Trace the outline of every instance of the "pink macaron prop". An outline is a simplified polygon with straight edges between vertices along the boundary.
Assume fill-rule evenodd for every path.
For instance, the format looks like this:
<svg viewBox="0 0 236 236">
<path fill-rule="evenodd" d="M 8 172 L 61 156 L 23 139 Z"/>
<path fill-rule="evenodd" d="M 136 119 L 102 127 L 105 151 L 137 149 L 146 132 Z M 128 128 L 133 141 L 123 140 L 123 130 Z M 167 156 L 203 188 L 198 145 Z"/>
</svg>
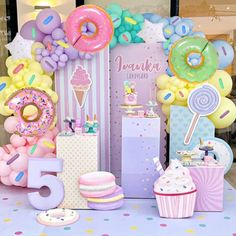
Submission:
<svg viewBox="0 0 236 236">
<path fill-rule="evenodd" d="M 87 198 L 88 203 L 88 207 L 92 209 L 99 210 L 112 210 L 117 209 L 123 206 L 124 202 L 124 195 L 123 190 L 121 187 L 117 185 L 115 191 L 115 192 L 105 196 L 97 198 Z"/>
<path fill-rule="evenodd" d="M 91 172 L 83 175 L 79 177 L 79 185 L 80 193 L 83 197 L 88 198 L 93 198 L 102 197 L 113 193 L 116 189 L 115 176 L 108 172 L 99 171 L 101 172 Z"/>
</svg>

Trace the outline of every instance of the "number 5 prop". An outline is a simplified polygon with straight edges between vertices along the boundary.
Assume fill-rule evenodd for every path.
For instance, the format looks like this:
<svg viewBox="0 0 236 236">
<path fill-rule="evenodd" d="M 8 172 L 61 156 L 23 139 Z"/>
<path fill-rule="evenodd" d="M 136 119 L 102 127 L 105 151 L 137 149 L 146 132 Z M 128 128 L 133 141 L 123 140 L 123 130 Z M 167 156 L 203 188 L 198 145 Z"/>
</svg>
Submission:
<svg viewBox="0 0 236 236">
<path fill-rule="evenodd" d="M 42 210 L 46 210 L 57 207 L 64 199 L 64 186 L 62 182 L 55 176 L 48 174 L 42 175 L 43 172 L 62 172 L 63 168 L 63 163 L 61 159 L 51 158 L 29 158 L 28 167 L 28 188 L 35 188 L 39 189 L 44 186 L 48 187 L 50 191 L 50 195 L 46 197 L 42 197 L 38 192 L 33 192 L 28 194 L 28 198 L 31 205 L 37 209 Z"/>
</svg>

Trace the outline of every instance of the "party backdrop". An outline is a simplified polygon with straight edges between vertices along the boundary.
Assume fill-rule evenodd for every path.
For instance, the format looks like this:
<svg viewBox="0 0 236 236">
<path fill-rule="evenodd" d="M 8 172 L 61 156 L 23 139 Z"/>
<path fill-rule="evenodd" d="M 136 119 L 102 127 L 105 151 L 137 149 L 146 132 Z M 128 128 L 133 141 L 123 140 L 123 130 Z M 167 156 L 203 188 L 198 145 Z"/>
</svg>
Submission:
<svg viewBox="0 0 236 236">
<path fill-rule="evenodd" d="M 68 63 L 64 69 L 61 69 L 55 73 L 56 89 L 57 93 L 60 94 L 59 99 L 57 106 L 57 112 L 58 118 L 57 127 L 61 130 L 65 130 L 65 125 L 64 120 L 66 116 L 77 118 L 81 118 L 83 122 L 88 114 L 92 119 L 94 114 L 97 114 L 97 119 L 99 123 L 100 141 L 100 145 L 101 167 L 102 170 L 109 170 L 110 164 L 110 151 L 109 147 L 110 143 L 110 137 L 109 133 L 110 127 L 110 112 L 109 89 L 109 49 L 105 49 L 95 55 L 93 59 L 89 61 L 77 59 L 77 60 L 68 62 Z M 91 78 L 92 82 L 91 88 L 88 92 L 86 100 L 84 106 L 80 108 L 75 97 L 71 83 L 72 76 L 74 71 L 80 65 L 87 71 Z"/>
<path fill-rule="evenodd" d="M 123 102 L 124 89 L 123 82 L 127 80 L 136 82 L 136 90 L 138 94 L 138 104 L 146 105 L 149 99 L 156 101 L 156 93 L 155 80 L 157 76 L 165 72 L 167 65 L 167 58 L 163 52 L 162 45 L 158 43 L 154 44 L 149 44 L 131 44 L 128 46 L 122 46 L 118 45 L 116 48 L 112 49 L 110 54 L 111 60 L 111 170 L 119 179 L 121 170 L 121 127 L 122 115 L 125 112 L 119 107 Z M 160 106 L 158 106 L 158 113 L 161 118 L 161 135 L 160 158 L 162 163 L 164 165 L 166 149 L 165 147 L 166 143 L 165 136 L 166 138 L 165 125 L 165 117 L 161 110 Z M 144 105 L 143 109 L 147 109 Z"/>
</svg>

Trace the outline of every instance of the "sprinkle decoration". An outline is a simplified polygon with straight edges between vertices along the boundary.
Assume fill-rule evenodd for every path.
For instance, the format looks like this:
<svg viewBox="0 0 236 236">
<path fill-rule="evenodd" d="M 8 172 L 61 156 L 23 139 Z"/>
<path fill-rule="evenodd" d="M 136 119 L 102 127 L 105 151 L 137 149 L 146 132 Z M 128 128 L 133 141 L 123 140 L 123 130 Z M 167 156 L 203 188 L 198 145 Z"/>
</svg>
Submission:
<svg viewBox="0 0 236 236">
<path fill-rule="evenodd" d="M 3 146 L 4 151 L 8 154 L 10 154 L 10 151 L 6 145 Z"/>
<path fill-rule="evenodd" d="M 22 64 L 20 64 L 13 70 L 13 74 L 17 74 L 19 72 L 24 68 L 24 64 L 20 63 Z"/>
<path fill-rule="evenodd" d="M 222 119 L 231 112 L 228 110 L 224 112 L 220 117 L 220 119 Z"/>
<path fill-rule="evenodd" d="M 49 41 L 47 44 L 47 49 L 50 51 L 52 51 L 52 45 Z"/>
<path fill-rule="evenodd" d="M 125 21 L 131 24 L 136 25 L 137 23 L 138 22 L 129 17 L 125 17 Z"/>
<path fill-rule="evenodd" d="M 18 154 L 15 154 L 12 158 L 8 160 L 6 164 L 9 165 L 15 161 L 20 155 L 21 154 L 16 153 Z"/>
<path fill-rule="evenodd" d="M 49 148 L 54 149 L 55 147 L 55 145 L 47 141 L 43 141 L 43 145 Z"/>
<path fill-rule="evenodd" d="M 222 50 L 225 56 L 227 55 L 227 53 L 224 47 L 222 47 Z"/>
<path fill-rule="evenodd" d="M 179 91 L 180 96 L 183 97 L 184 97 L 184 93 L 183 95 L 182 91 Z"/>
<path fill-rule="evenodd" d="M 32 38 L 35 39 L 36 37 L 36 29 L 33 27 L 31 31 Z"/>
<path fill-rule="evenodd" d="M 124 33 L 122 36 L 124 40 L 128 42 L 128 38 Z"/>
<path fill-rule="evenodd" d="M 34 153 L 37 147 L 37 144 L 34 144 L 30 152 L 31 155 Z"/>
<path fill-rule="evenodd" d="M 60 40 L 56 41 L 58 45 L 59 45 L 64 48 L 69 48 L 69 45 Z"/>
<path fill-rule="evenodd" d="M 6 83 L 2 83 L 0 86 L 0 91 L 1 91 L 6 87 Z"/>
<path fill-rule="evenodd" d="M 44 25 L 46 25 L 50 23 L 53 19 L 53 16 L 48 16 L 43 22 Z"/>
<path fill-rule="evenodd" d="M 15 181 L 18 182 L 21 180 L 24 175 L 24 172 L 20 171 L 22 172 L 18 172 L 20 173 L 16 176 Z"/>
<path fill-rule="evenodd" d="M 32 84 L 36 77 L 34 73 L 30 78 L 28 83 L 30 84 L 28 85 L 32 85 Z"/>
<path fill-rule="evenodd" d="M 221 89 L 224 89 L 224 85 L 222 79 L 223 78 L 219 78 L 219 84 Z"/>
<path fill-rule="evenodd" d="M 164 100 L 166 100 L 170 98 L 171 97 L 171 93 L 169 93 L 164 96 Z"/>
</svg>

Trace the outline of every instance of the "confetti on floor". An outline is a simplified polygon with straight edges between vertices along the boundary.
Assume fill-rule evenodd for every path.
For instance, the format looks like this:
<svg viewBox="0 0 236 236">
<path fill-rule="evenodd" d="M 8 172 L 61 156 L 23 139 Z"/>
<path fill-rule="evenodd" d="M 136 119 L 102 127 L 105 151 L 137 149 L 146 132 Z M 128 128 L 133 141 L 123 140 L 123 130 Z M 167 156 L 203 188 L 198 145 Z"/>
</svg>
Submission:
<svg viewBox="0 0 236 236">
<path fill-rule="evenodd" d="M 195 212 L 193 218 L 183 219 L 168 219 L 159 217 L 155 199 L 126 199 L 125 204 L 120 210 L 106 211 L 84 210 L 79 211 L 80 217 L 79 221 L 74 224 L 60 227 L 47 227 L 39 224 L 35 219 L 36 215 L 40 212 L 31 207 L 27 199 L 27 194 L 30 190 L 13 187 L 8 187 L 0 185 L 0 236 L 64 236 L 154 236 L 213 236 L 236 236 L 236 201 L 228 201 L 230 195 L 230 199 L 236 199 L 236 190 L 225 181 L 224 200 L 224 212 Z M 218 225 L 221 227 L 216 227 Z"/>
</svg>

